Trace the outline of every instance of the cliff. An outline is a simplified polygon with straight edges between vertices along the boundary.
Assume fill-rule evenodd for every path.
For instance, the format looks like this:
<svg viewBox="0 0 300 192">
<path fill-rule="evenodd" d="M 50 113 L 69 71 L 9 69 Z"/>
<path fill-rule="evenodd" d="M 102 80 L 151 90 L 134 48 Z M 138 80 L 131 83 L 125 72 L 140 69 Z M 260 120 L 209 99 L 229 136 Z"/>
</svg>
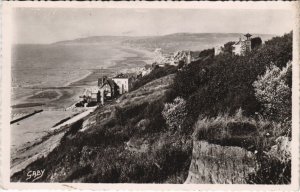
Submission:
<svg viewBox="0 0 300 192">
<path fill-rule="evenodd" d="M 192 159 L 189 171 L 188 176 L 185 182 L 187 184 L 226 184 L 243 184 L 247 183 L 248 175 L 252 173 L 255 173 L 258 168 L 256 159 L 255 155 L 251 152 L 244 149 L 240 147 L 230 146 L 223 146 L 209 143 L 206 141 L 194 141 L 193 146 Z"/>
</svg>

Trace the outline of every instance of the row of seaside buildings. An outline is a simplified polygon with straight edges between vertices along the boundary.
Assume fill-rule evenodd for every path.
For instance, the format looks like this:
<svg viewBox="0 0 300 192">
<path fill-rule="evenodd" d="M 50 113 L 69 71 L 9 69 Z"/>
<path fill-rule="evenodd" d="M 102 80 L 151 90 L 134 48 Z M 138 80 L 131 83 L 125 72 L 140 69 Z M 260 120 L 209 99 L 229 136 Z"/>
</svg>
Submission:
<svg viewBox="0 0 300 192">
<path fill-rule="evenodd" d="M 249 52 L 253 49 L 262 45 L 262 41 L 260 37 L 256 37 L 252 38 L 252 35 L 248 33 L 239 38 L 239 41 L 233 43 L 232 46 L 232 54 L 236 55 L 240 55 L 242 56 Z M 216 46 L 214 49 L 214 54 L 217 55 L 218 55 L 224 52 L 224 46 L 222 45 L 220 46 Z"/>
<path fill-rule="evenodd" d="M 146 75 L 150 73 L 153 69 L 155 64 L 156 66 L 163 67 L 167 64 L 177 66 L 181 64 L 188 64 L 199 59 L 199 51 L 178 51 L 173 54 L 174 55 L 162 54 L 161 48 L 154 51 L 162 56 L 158 60 L 158 62 L 155 62 L 152 66 L 148 65 L 138 70 L 138 75 L 123 74 L 119 74 L 111 78 L 104 76 L 98 79 L 98 85 L 90 89 L 86 89 L 84 93 L 81 97 L 85 103 L 89 103 L 104 104 L 106 100 L 110 100 L 118 96 L 128 92 L 132 90 L 134 81 L 138 78 Z M 232 54 L 239 55 L 244 55 L 249 52 L 256 47 L 261 45 L 263 43 L 259 37 L 252 38 L 251 39 L 252 35 L 248 33 L 232 44 Z M 224 53 L 224 46 L 215 46 L 213 52 L 214 50 L 214 55 L 218 55 Z"/>
</svg>

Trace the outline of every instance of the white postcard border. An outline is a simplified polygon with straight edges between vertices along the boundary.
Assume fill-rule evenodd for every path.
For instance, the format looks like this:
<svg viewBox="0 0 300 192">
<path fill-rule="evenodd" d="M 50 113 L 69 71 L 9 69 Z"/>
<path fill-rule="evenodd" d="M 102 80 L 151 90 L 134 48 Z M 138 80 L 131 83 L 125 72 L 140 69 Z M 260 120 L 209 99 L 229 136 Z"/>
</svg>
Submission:
<svg viewBox="0 0 300 192">
<path fill-rule="evenodd" d="M 261 2 L 2 2 L 2 20 L 3 24 L 2 29 L 2 64 L 1 99 L 2 103 L 1 110 L 1 169 L 2 187 L 6 189 L 84 189 L 119 190 L 297 190 L 299 187 L 299 100 L 299 13 L 299 2 L 266 2 Z M 295 12 L 295 24 L 293 32 L 293 91 L 292 99 L 293 103 L 292 112 L 292 177 L 290 185 L 246 185 L 236 184 L 232 185 L 212 184 L 103 184 L 75 183 L 10 183 L 10 125 L 9 121 L 10 117 L 10 109 L 11 59 L 11 31 L 13 26 L 12 17 L 12 9 L 17 7 L 20 8 L 61 8 L 148 8 L 155 9 L 159 8 L 170 9 L 288 9 Z"/>
</svg>

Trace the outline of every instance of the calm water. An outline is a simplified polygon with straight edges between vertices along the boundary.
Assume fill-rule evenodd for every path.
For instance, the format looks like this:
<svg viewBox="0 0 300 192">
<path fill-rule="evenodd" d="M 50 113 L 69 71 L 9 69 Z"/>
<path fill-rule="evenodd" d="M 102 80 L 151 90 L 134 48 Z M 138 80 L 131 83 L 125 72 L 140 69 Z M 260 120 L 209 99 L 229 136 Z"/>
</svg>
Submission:
<svg viewBox="0 0 300 192">
<path fill-rule="evenodd" d="M 50 88 L 67 86 L 69 83 L 80 80 L 89 74 L 95 69 L 106 68 L 116 68 L 120 69 L 120 65 L 125 68 L 145 65 L 146 56 L 143 52 L 129 48 L 123 47 L 117 43 L 104 43 L 102 44 L 83 44 L 61 45 L 14 45 L 12 52 L 12 72 L 13 102 L 17 101 L 34 93 L 37 88 Z M 35 88 L 34 90 L 30 88 Z"/>
</svg>

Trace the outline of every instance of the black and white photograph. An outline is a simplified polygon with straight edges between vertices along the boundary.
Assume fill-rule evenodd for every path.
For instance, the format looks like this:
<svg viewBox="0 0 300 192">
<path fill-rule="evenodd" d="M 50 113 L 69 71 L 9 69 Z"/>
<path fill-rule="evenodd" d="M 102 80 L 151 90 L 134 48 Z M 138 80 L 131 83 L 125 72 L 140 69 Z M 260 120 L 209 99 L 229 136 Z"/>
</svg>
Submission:
<svg viewBox="0 0 300 192">
<path fill-rule="evenodd" d="M 1 148 L 7 149 L 7 176 L 9 184 L 77 183 L 100 184 L 163 184 L 186 184 L 177 186 L 190 186 L 188 184 L 242 184 L 246 186 L 290 186 L 297 183 L 299 146 L 298 141 L 299 118 L 298 107 L 299 75 L 294 74 L 298 67 L 298 30 L 295 26 L 298 13 L 294 2 L 269 2 L 257 7 L 255 3 L 239 3 L 228 6 L 198 6 L 195 2 L 184 7 L 179 6 L 142 6 L 138 2 L 114 8 L 113 4 L 105 4 L 98 6 L 69 6 L 65 3 L 60 6 L 45 6 L 48 2 L 36 2 L 35 6 L 24 6 L 19 2 L 18 6 L 9 6 L 9 36 L 3 39 L 7 53 L 2 72 L 3 76 L 2 93 L 9 95 L 1 100 L 9 109 L 2 108 L 2 115 L 9 117 L 8 123 L 1 127 L 3 141 Z M 233 7 L 241 4 L 241 8 Z"/>
</svg>

